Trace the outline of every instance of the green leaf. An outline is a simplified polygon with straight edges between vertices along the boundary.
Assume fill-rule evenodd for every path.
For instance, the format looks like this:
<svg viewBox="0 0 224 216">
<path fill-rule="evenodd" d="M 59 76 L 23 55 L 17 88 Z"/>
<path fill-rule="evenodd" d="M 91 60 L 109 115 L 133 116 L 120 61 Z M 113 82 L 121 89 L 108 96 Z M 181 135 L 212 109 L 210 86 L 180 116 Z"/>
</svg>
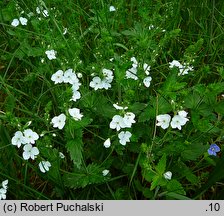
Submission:
<svg viewBox="0 0 224 216">
<path fill-rule="evenodd" d="M 214 110 L 215 108 L 215 112 L 220 113 L 218 114 L 224 115 L 224 101 L 223 100 L 221 101 L 216 104 Z"/>
<path fill-rule="evenodd" d="M 224 161 L 224 153 L 220 159 L 219 159 L 215 168 L 212 172 L 211 171 L 207 181 L 206 182 L 199 190 L 200 191 L 197 191 L 195 196 L 194 199 L 198 198 L 199 196 L 205 192 L 213 185 L 217 182 L 223 179 L 224 179 L 224 165 L 223 167 Z"/>
<path fill-rule="evenodd" d="M 166 196 L 167 196 L 174 199 L 179 200 L 191 200 L 189 197 L 181 195 L 177 193 L 171 192 L 167 193 Z"/>
<path fill-rule="evenodd" d="M 64 176 L 65 185 L 71 188 L 83 188 L 87 186 L 87 185 L 105 182 L 108 178 L 109 177 L 105 177 L 102 175 L 103 167 L 102 169 L 99 165 L 92 163 L 93 164 L 89 164 L 86 168 L 83 168 L 77 171 L 75 171 L 72 173 L 66 173 Z"/>
<path fill-rule="evenodd" d="M 169 192 L 173 192 L 177 194 L 186 195 L 186 192 L 185 192 L 183 187 L 182 187 L 181 183 L 174 179 L 173 179 L 169 181 L 167 185 L 167 189 Z"/>
<path fill-rule="evenodd" d="M 149 120 L 154 116 L 155 118 L 156 113 L 154 108 L 150 106 L 147 106 L 142 112 L 139 116 L 138 122 L 145 122 Z"/>
<path fill-rule="evenodd" d="M 162 176 L 164 173 L 166 169 L 166 154 L 164 154 L 155 168 L 159 175 Z"/>
<path fill-rule="evenodd" d="M 152 190 L 156 188 L 158 185 L 159 187 L 160 180 L 161 182 L 161 177 L 157 175 L 153 178 L 153 180 L 151 184 L 150 190 Z"/>
</svg>

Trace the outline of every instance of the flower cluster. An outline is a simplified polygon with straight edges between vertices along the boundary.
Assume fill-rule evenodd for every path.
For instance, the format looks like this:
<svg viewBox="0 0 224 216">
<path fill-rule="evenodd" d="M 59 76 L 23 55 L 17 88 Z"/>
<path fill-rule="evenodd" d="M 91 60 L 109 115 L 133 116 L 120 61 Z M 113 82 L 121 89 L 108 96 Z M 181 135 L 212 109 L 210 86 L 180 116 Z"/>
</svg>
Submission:
<svg viewBox="0 0 224 216">
<path fill-rule="evenodd" d="M 36 7 L 36 12 L 37 14 L 41 14 L 45 17 L 48 17 L 49 15 L 47 10 L 45 8 L 43 11 L 42 7 Z"/>
<path fill-rule="evenodd" d="M 56 116 L 52 118 L 51 123 L 54 125 L 52 126 L 59 129 L 63 129 L 64 125 L 65 127 L 66 115 L 62 113 L 63 114 L 61 114 L 58 116 Z M 76 108 L 70 108 L 72 109 L 68 109 L 69 114 L 73 117 L 73 119 L 77 121 L 80 120 L 82 120 L 80 119 L 84 116 L 80 113 L 80 109 Z"/>
<path fill-rule="evenodd" d="M 173 61 L 169 63 L 169 67 L 171 68 L 175 67 L 179 68 L 179 71 L 178 76 L 188 74 L 189 71 L 193 71 L 193 67 L 192 66 L 188 66 L 190 65 L 185 63 L 182 64 L 178 61 L 177 60 L 173 60 Z"/>
<path fill-rule="evenodd" d="M 72 90 L 73 94 L 71 99 L 72 101 L 76 101 L 81 98 L 81 95 L 79 91 L 78 91 L 81 84 L 79 80 L 78 76 L 81 77 L 82 75 L 80 74 L 76 75 L 76 73 L 71 69 L 69 69 L 64 72 L 61 70 L 59 70 L 51 76 L 51 80 L 56 84 L 61 83 L 68 83 L 72 85 Z"/>
<path fill-rule="evenodd" d="M 126 78 L 129 79 L 129 78 L 131 79 L 138 80 L 137 71 L 138 67 L 138 63 L 135 57 L 132 57 L 131 59 L 132 63 L 132 67 L 126 71 Z M 143 84 L 148 88 L 150 86 L 152 78 L 151 77 L 150 75 L 149 77 L 150 72 L 149 72 L 150 70 L 150 66 L 146 63 L 144 63 L 143 66 L 144 71 L 147 76 L 143 80 Z"/>
<path fill-rule="evenodd" d="M 22 144 L 24 145 L 23 150 L 23 156 L 24 160 L 28 160 L 30 158 L 34 160 L 35 158 L 39 153 L 39 151 L 37 147 L 33 147 L 33 146 L 35 143 L 35 141 L 39 139 L 39 135 L 35 132 L 30 129 L 27 129 L 23 131 L 25 132 L 18 131 L 16 132 L 11 141 L 12 143 L 12 145 L 16 145 L 19 148 Z"/>
<path fill-rule="evenodd" d="M 131 112 L 126 112 L 123 117 L 120 115 L 114 115 L 111 122 L 110 121 L 110 125 L 109 125 L 111 129 L 115 129 L 118 131 L 125 128 L 131 128 L 133 123 L 135 123 L 135 114 Z M 127 142 L 130 142 L 130 139 L 132 135 L 129 131 L 121 131 L 118 135 L 119 140 L 120 144 L 125 145 L 126 145 Z M 123 111 L 129 107 L 123 107 L 116 104 L 113 104 L 114 107 L 118 110 L 123 110 Z M 109 148 L 111 144 L 110 138 L 109 138 L 104 142 L 104 146 L 107 148 Z"/>
<path fill-rule="evenodd" d="M 13 21 L 11 23 L 12 26 L 16 27 L 20 24 L 23 25 L 27 25 L 28 20 L 26 18 L 22 17 L 18 18 L 20 19 L 13 19 Z"/>
<path fill-rule="evenodd" d="M 6 195 L 8 186 L 8 180 L 6 180 L 2 182 L 2 188 L 0 188 L 0 200 L 5 200 L 6 199 Z"/>
<path fill-rule="evenodd" d="M 58 53 L 54 50 L 48 50 L 46 51 L 45 52 L 45 53 L 47 56 L 49 60 L 56 59 L 56 53 Z"/>
<path fill-rule="evenodd" d="M 94 90 L 102 89 L 106 89 L 106 90 L 110 88 L 111 88 L 111 84 L 113 80 L 114 76 L 113 75 L 113 71 L 104 68 L 102 71 L 103 77 L 103 79 L 102 79 L 99 77 L 98 76 L 94 77 L 90 83 L 90 87 L 93 88 L 94 88 Z"/>
<path fill-rule="evenodd" d="M 14 135 L 11 140 L 12 145 L 14 145 L 18 147 L 19 148 L 22 144 L 23 146 L 23 159 L 25 160 L 29 160 L 30 158 L 33 160 L 40 154 L 39 150 L 37 147 L 33 146 L 38 139 L 39 139 L 39 135 L 37 133 L 30 129 L 27 129 L 22 132 L 21 131 L 17 131 Z M 48 170 L 47 168 L 44 170 L 48 171 L 50 166 L 49 163 L 51 162 L 48 162 Z M 40 170 L 43 172 L 42 170 L 43 170 L 41 166 L 39 165 Z"/>
<path fill-rule="evenodd" d="M 188 120 L 187 115 L 188 113 L 184 111 L 179 111 L 178 114 L 173 116 L 172 120 L 171 121 L 171 116 L 168 114 L 163 114 L 156 116 L 156 120 L 158 121 L 156 125 L 159 126 L 160 126 L 164 129 L 167 129 L 171 124 L 171 127 L 175 129 L 175 128 L 179 128 L 177 129 L 181 130 L 181 127 L 185 125 L 189 119 Z"/>
</svg>

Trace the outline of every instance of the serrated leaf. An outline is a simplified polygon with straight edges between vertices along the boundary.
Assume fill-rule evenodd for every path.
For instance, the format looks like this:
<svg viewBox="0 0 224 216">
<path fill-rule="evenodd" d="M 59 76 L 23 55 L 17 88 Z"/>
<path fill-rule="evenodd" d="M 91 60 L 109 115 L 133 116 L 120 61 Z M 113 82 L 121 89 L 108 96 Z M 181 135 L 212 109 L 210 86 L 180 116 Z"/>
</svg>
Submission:
<svg viewBox="0 0 224 216">
<path fill-rule="evenodd" d="M 153 180 L 151 184 L 150 190 L 151 190 L 155 189 L 158 185 L 159 187 L 160 180 L 161 182 L 161 177 L 156 175 L 153 179 Z"/>
<path fill-rule="evenodd" d="M 166 169 L 166 154 L 164 154 L 155 168 L 159 175 L 162 176 L 164 173 Z"/>
<path fill-rule="evenodd" d="M 170 192 L 165 195 L 171 198 L 173 198 L 177 200 L 191 200 L 189 197 L 178 194 L 173 192 Z"/>
<path fill-rule="evenodd" d="M 167 189 L 169 192 L 173 192 L 177 194 L 186 195 L 186 192 L 185 192 L 183 187 L 182 187 L 181 183 L 174 179 L 173 179 L 169 181 L 167 185 Z"/>
<path fill-rule="evenodd" d="M 82 155 L 83 145 L 82 140 L 78 139 L 73 139 L 75 140 L 71 140 L 67 142 L 66 147 L 66 148 L 70 155 L 71 159 L 76 167 L 79 168 L 80 168 L 82 160 Z"/>
<path fill-rule="evenodd" d="M 153 107 L 149 106 L 147 106 L 142 112 L 139 116 L 138 122 L 144 122 L 149 120 L 154 116 L 156 115 L 156 112 Z"/>
<path fill-rule="evenodd" d="M 87 186 L 87 185 L 100 183 L 104 182 L 107 178 L 102 175 L 102 168 L 99 166 L 95 164 L 91 164 L 86 167 L 87 168 L 82 168 L 82 169 L 72 173 L 66 173 L 64 176 L 65 185 L 71 188 L 83 188 Z"/>
</svg>

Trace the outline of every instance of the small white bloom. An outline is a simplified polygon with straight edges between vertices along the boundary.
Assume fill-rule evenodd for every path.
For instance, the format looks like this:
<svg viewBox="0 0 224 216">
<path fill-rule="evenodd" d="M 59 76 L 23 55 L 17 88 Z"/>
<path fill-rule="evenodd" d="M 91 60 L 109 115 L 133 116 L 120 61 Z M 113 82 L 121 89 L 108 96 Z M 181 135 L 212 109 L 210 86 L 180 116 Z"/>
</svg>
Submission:
<svg viewBox="0 0 224 216">
<path fill-rule="evenodd" d="M 128 109 L 128 107 L 124 107 L 120 106 L 117 104 L 113 104 L 114 108 L 118 110 L 124 110 Z"/>
<path fill-rule="evenodd" d="M 94 90 L 101 89 L 102 89 L 102 82 L 100 78 L 101 77 L 94 77 L 90 83 L 90 87 L 94 88 Z"/>
<path fill-rule="evenodd" d="M 137 67 L 138 65 L 138 63 L 135 57 L 131 57 L 130 61 L 131 60 L 133 62 L 132 66 L 134 67 Z"/>
<path fill-rule="evenodd" d="M 181 130 L 181 126 L 185 125 L 187 121 L 188 121 L 190 120 L 184 117 L 179 115 L 175 115 L 172 119 L 171 123 L 171 127 L 174 128 L 179 128 L 177 129 Z"/>
<path fill-rule="evenodd" d="M 39 151 L 37 147 L 33 147 L 31 144 L 27 144 L 23 147 L 24 153 L 23 151 L 23 156 L 24 160 L 28 160 L 30 158 L 34 160 L 35 158 L 39 153 Z"/>
<path fill-rule="evenodd" d="M 169 127 L 170 119 L 171 121 L 171 116 L 168 114 L 164 114 L 156 116 L 156 120 L 159 122 L 155 125 L 160 126 L 164 129 L 168 128 Z"/>
<path fill-rule="evenodd" d="M 66 158 L 65 157 L 65 155 L 61 152 L 59 152 L 59 157 L 62 159 Z"/>
<path fill-rule="evenodd" d="M 47 10 L 43 10 L 42 14 L 43 14 L 44 17 L 48 17 L 49 15 Z"/>
<path fill-rule="evenodd" d="M 144 78 L 143 82 L 146 87 L 148 88 L 150 86 L 152 78 L 149 76 L 145 78 Z"/>
<path fill-rule="evenodd" d="M 169 67 L 171 68 L 175 67 L 182 68 L 183 66 L 179 61 L 175 60 L 173 60 L 173 61 L 169 63 Z"/>
<path fill-rule="evenodd" d="M 110 123 L 110 128 L 112 129 L 116 129 L 118 132 L 121 128 L 125 128 L 126 126 L 126 125 L 123 119 L 120 115 L 115 115 L 112 119 L 112 121 Z"/>
<path fill-rule="evenodd" d="M 2 187 L 7 190 L 8 186 L 8 179 L 2 182 Z"/>
<path fill-rule="evenodd" d="M 53 127 L 61 129 L 63 128 L 65 124 L 66 118 L 65 114 L 61 113 L 63 114 L 58 115 L 60 116 L 55 116 L 51 121 L 51 122 L 53 125 Z"/>
<path fill-rule="evenodd" d="M 22 25 L 27 25 L 27 21 L 28 21 L 26 18 L 22 17 L 20 17 L 19 20 Z"/>
<path fill-rule="evenodd" d="M 179 115 L 185 118 L 186 118 L 188 113 L 185 111 L 179 111 L 178 114 Z"/>
<path fill-rule="evenodd" d="M 11 141 L 12 145 L 16 145 L 18 148 L 22 145 L 20 144 L 25 144 L 26 142 L 22 132 L 21 131 L 17 131 L 13 137 Z"/>
<path fill-rule="evenodd" d="M 18 19 L 13 19 L 12 23 L 11 24 L 12 26 L 17 27 L 20 23 Z"/>
<path fill-rule="evenodd" d="M 135 67 L 133 67 L 129 69 L 126 71 L 126 76 L 127 80 L 128 78 L 136 80 L 138 80 L 138 78 L 136 74 L 137 74 L 137 68 Z"/>
<path fill-rule="evenodd" d="M 149 72 L 151 67 L 146 63 L 144 63 L 143 66 L 146 76 L 147 75 L 151 74 L 149 73 L 151 72 Z"/>
<path fill-rule="evenodd" d="M 39 168 L 41 172 L 45 173 L 45 172 L 49 171 L 50 166 L 51 168 L 51 163 L 48 161 L 41 161 L 39 164 Z"/>
<path fill-rule="evenodd" d="M 113 71 L 109 70 L 110 69 L 105 69 L 105 67 L 102 71 L 103 74 L 107 80 L 107 81 L 111 83 L 113 79 L 114 75 L 113 77 Z"/>
<path fill-rule="evenodd" d="M 47 50 L 45 53 L 47 56 L 49 60 L 56 59 L 56 53 L 58 53 L 54 50 Z"/>
<path fill-rule="evenodd" d="M 125 145 L 126 145 L 127 142 L 130 142 L 130 137 L 133 135 L 128 131 L 125 132 L 123 131 L 119 133 L 118 136 L 120 144 Z"/>
<path fill-rule="evenodd" d="M 102 175 L 105 176 L 109 174 L 109 170 L 106 169 L 102 171 Z"/>
<path fill-rule="evenodd" d="M 167 172 L 163 174 L 164 178 L 168 180 L 171 180 L 172 176 L 172 172 L 168 171 Z"/>
<path fill-rule="evenodd" d="M 61 70 L 59 70 L 51 76 L 51 80 L 56 84 L 58 83 L 62 83 L 64 80 L 64 76 L 63 78 L 64 72 Z"/>
<path fill-rule="evenodd" d="M 150 25 L 149 28 L 149 30 L 152 30 L 154 27 L 154 25 Z"/>
<path fill-rule="evenodd" d="M 65 28 L 63 30 L 63 35 L 67 34 L 67 30 L 69 29 Z"/>
<path fill-rule="evenodd" d="M 72 69 L 69 69 L 65 71 L 64 74 L 63 78 L 64 82 L 64 83 L 68 83 L 72 84 L 75 83 L 73 84 L 77 83 L 75 84 L 79 83 L 79 81 L 76 75 L 73 71 Z"/>
<path fill-rule="evenodd" d="M 5 200 L 6 198 L 6 194 L 7 190 L 3 188 L 1 188 L 0 191 L 0 200 Z"/>
<path fill-rule="evenodd" d="M 101 88 L 103 88 L 107 90 L 107 89 L 111 88 L 111 84 L 110 83 L 107 79 L 103 79 L 101 82 Z"/>
<path fill-rule="evenodd" d="M 83 76 L 82 73 L 77 73 L 77 77 L 80 78 L 84 77 Z"/>
<path fill-rule="evenodd" d="M 80 113 L 80 109 L 76 108 L 71 108 L 73 109 L 69 109 L 68 111 L 71 116 L 76 120 L 82 120 L 80 119 L 84 116 Z"/>
<path fill-rule="evenodd" d="M 70 98 L 70 102 L 71 100 L 75 102 L 76 101 L 81 98 L 81 95 L 79 91 L 73 91 L 73 95 L 71 99 Z"/>
<path fill-rule="evenodd" d="M 41 12 L 39 7 L 36 7 L 36 13 L 38 14 L 42 13 Z"/>
<path fill-rule="evenodd" d="M 107 148 L 109 148 L 111 146 L 111 142 L 109 137 L 104 143 L 104 147 Z"/>
<path fill-rule="evenodd" d="M 127 112 L 124 116 L 123 121 L 124 119 L 124 123 L 127 125 L 125 126 L 130 128 L 132 126 L 132 122 L 133 123 L 137 122 L 133 119 L 135 118 L 135 114 L 131 112 Z"/>
<path fill-rule="evenodd" d="M 24 137 L 27 144 L 31 143 L 32 144 L 36 143 L 34 142 L 39 139 L 39 135 L 35 132 L 30 129 L 26 129 L 24 132 Z"/>
<path fill-rule="evenodd" d="M 110 12 L 116 11 L 116 8 L 114 6 L 110 6 L 109 9 Z"/>
</svg>

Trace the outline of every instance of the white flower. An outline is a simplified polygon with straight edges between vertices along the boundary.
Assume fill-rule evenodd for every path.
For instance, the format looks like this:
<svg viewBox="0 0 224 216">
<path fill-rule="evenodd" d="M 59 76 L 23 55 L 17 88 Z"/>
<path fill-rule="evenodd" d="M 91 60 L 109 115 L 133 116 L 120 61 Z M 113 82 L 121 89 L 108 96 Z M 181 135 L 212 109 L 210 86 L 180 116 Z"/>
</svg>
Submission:
<svg viewBox="0 0 224 216">
<path fill-rule="evenodd" d="M 26 142 L 23 135 L 21 131 L 17 131 L 11 141 L 13 146 L 14 145 L 16 145 L 18 148 L 22 145 L 20 144 L 25 144 Z"/>
<path fill-rule="evenodd" d="M 45 172 L 49 171 L 50 166 L 51 168 L 51 163 L 48 161 L 41 161 L 39 164 L 39 168 L 41 172 L 45 173 Z"/>
<path fill-rule="evenodd" d="M 25 140 L 27 144 L 29 143 L 34 144 L 36 140 L 40 139 L 39 138 L 39 135 L 35 132 L 30 129 L 26 129 L 25 131 L 24 129 L 24 134 Z"/>
<path fill-rule="evenodd" d="M 135 114 L 131 112 L 127 112 L 124 116 L 123 120 L 126 125 L 126 127 L 130 127 L 133 125 L 131 124 L 137 122 L 133 119 L 135 118 Z"/>
<path fill-rule="evenodd" d="M 181 126 L 184 126 L 185 125 L 187 121 L 188 121 L 190 120 L 186 118 L 178 114 L 179 115 L 176 115 L 172 118 L 171 125 L 172 128 L 179 128 L 177 129 L 181 130 Z"/>
<path fill-rule="evenodd" d="M 107 81 L 110 83 L 113 81 L 114 76 L 113 75 L 113 71 L 112 71 L 108 69 L 105 69 L 105 67 L 102 71 L 103 74 Z"/>
<path fill-rule="evenodd" d="M 30 158 L 34 160 L 35 158 L 39 153 L 39 151 L 37 147 L 33 147 L 31 144 L 27 144 L 23 147 L 24 153 L 23 151 L 23 156 L 24 160 L 28 160 Z"/>
<path fill-rule="evenodd" d="M 144 78 L 143 82 L 146 87 L 148 88 L 150 86 L 152 78 L 149 76 L 145 78 Z"/>
<path fill-rule="evenodd" d="M 68 29 L 66 28 L 64 28 L 63 31 L 63 35 L 67 34 Z"/>
<path fill-rule="evenodd" d="M 159 122 L 155 125 L 160 126 L 164 129 L 168 128 L 169 127 L 170 119 L 171 121 L 171 116 L 168 114 L 164 114 L 156 116 L 156 120 Z"/>
<path fill-rule="evenodd" d="M 110 83 L 107 79 L 103 79 L 101 82 L 101 88 L 107 89 L 111 88 L 111 84 Z"/>
<path fill-rule="evenodd" d="M 124 110 L 128 109 L 128 107 L 124 107 L 120 106 L 117 104 L 113 104 L 114 108 L 118 110 Z"/>
<path fill-rule="evenodd" d="M 76 75 L 73 71 L 72 69 L 69 69 L 65 71 L 64 74 L 63 78 L 64 82 L 64 83 L 68 83 L 72 84 L 75 83 L 73 84 L 77 83 L 75 84 L 79 83 L 79 81 Z"/>
<path fill-rule="evenodd" d="M 135 67 L 133 67 L 129 69 L 126 71 L 126 76 L 127 80 L 129 78 L 136 80 L 138 80 L 138 78 L 136 74 L 137 74 L 137 68 Z"/>
<path fill-rule="evenodd" d="M 147 75 L 151 74 L 149 73 L 151 72 L 149 72 L 151 67 L 146 63 L 144 63 L 143 66 L 146 76 Z"/>
<path fill-rule="evenodd" d="M 43 14 L 44 17 L 48 17 L 49 15 L 47 10 L 43 10 L 42 14 Z"/>
<path fill-rule="evenodd" d="M 185 118 L 186 118 L 188 113 L 185 111 L 179 111 L 178 114 L 179 115 Z"/>
<path fill-rule="evenodd" d="M 109 148 L 111 146 L 111 142 L 109 137 L 104 143 L 104 147 L 107 148 Z"/>
<path fill-rule="evenodd" d="M 42 13 L 41 12 L 39 7 L 36 7 L 36 13 L 38 14 Z"/>
<path fill-rule="evenodd" d="M 110 6 L 109 9 L 110 12 L 116 11 L 116 8 L 114 6 Z"/>
<path fill-rule="evenodd" d="M 7 187 L 8 183 L 8 179 L 2 182 L 2 187 L 7 190 L 8 186 Z"/>
<path fill-rule="evenodd" d="M 81 95 L 79 91 L 73 91 L 73 95 L 71 99 L 70 98 L 70 102 L 72 99 L 72 101 L 76 101 L 81 98 Z"/>
<path fill-rule="evenodd" d="M 59 152 L 59 157 L 62 159 L 66 158 L 65 157 L 65 155 L 61 152 Z"/>
<path fill-rule="evenodd" d="M 20 23 L 18 19 L 13 19 L 12 23 L 11 24 L 12 26 L 17 27 Z"/>
<path fill-rule="evenodd" d="M 183 66 L 179 61 L 175 60 L 173 60 L 173 61 L 169 63 L 169 67 L 171 68 L 175 67 L 182 68 Z"/>
<path fill-rule="evenodd" d="M 60 83 L 62 83 L 64 80 L 64 76 L 63 78 L 64 72 L 61 70 L 59 70 L 51 76 L 51 80 L 54 81 L 55 84 Z"/>
<path fill-rule="evenodd" d="M 80 109 L 76 108 L 71 108 L 73 109 L 69 109 L 68 111 L 71 116 L 76 120 L 82 120 L 80 119 L 84 116 L 80 113 Z"/>
<path fill-rule="evenodd" d="M 102 175 L 105 176 L 109 174 L 109 170 L 106 169 L 102 171 Z"/>
<path fill-rule="evenodd" d="M 154 25 L 150 25 L 149 28 L 149 30 L 152 30 L 154 27 Z"/>
<path fill-rule="evenodd" d="M 82 73 L 77 73 L 77 77 L 80 78 L 84 77 L 83 76 Z"/>
<path fill-rule="evenodd" d="M 112 129 L 116 129 L 118 132 L 121 128 L 125 128 L 126 126 L 126 125 L 123 119 L 120 115 L 115 115 L 112 119 L 112 121 L 110 123 L 110 128 Z"/>
<path fill-rule="evenodd" d="M 3 188 L 1 188 L 0 191 L 0 200 L 5 200 L 6 198 L 6 194 L 7 190 Z"/>
<path fill-rule="evenodd" d="M 54 50 L 47 50 L 45 53 L 47 56 L 49 60 L 56 59 L 56 51 Z"/>
<path fill-rule="evenodd" d="M 102 89 L 102 82 L 100 78 L 101 77 L 94 77 L 90 83 L 90 87 L 94 88 L 94 90 L 101 89 Z"/>
<path fill-rule="evenodd" d="M 26 18 L 22 17 L 20 17 L 19 20 L 22 25 L 27 25 L 27 21 L 28 21 Z"/>
<path fill-rule="evenodd" d="M 193 67 L 186 64 L 182 65 L 184 66 L 179 67 L 180 73 L 179 71 L 178 76 L 183 75 L 189 74 L 188 73 L 189 71 L 193 71 Z"/>
<path fill-rule="evenodd" d="M 172 172 L 168 171 L 167 172 L 163 174 L 164 178 L 168 180 L 171 180 L 172 176 Z"/>
<path fill-rule="evenodd" d="M 138 63 L 135 57 L 131 57 L 131 61 L 134 63 L 132 65 L 135 69 L 136 67 L 137 69 Z"/>
<path fill-rule="evenodd" d="M 130 142 L 130 137 L 133 135 L 128 131 L 125 132 L 123 131 L 119 133 L 118 136 L 120 144 L 125 145 L 126 145 L 127 142 Z"/>
<path fill-rule="evenodd" d="M 55 116 L 51 121 L 51 122 L 53 125 L 53 127 L 61 129 L 63 128 L 65 124 L 66 118 L 65 114 L 61 113 L 63 114 L 58 115 L 60 116 Z"/>
</svg>

